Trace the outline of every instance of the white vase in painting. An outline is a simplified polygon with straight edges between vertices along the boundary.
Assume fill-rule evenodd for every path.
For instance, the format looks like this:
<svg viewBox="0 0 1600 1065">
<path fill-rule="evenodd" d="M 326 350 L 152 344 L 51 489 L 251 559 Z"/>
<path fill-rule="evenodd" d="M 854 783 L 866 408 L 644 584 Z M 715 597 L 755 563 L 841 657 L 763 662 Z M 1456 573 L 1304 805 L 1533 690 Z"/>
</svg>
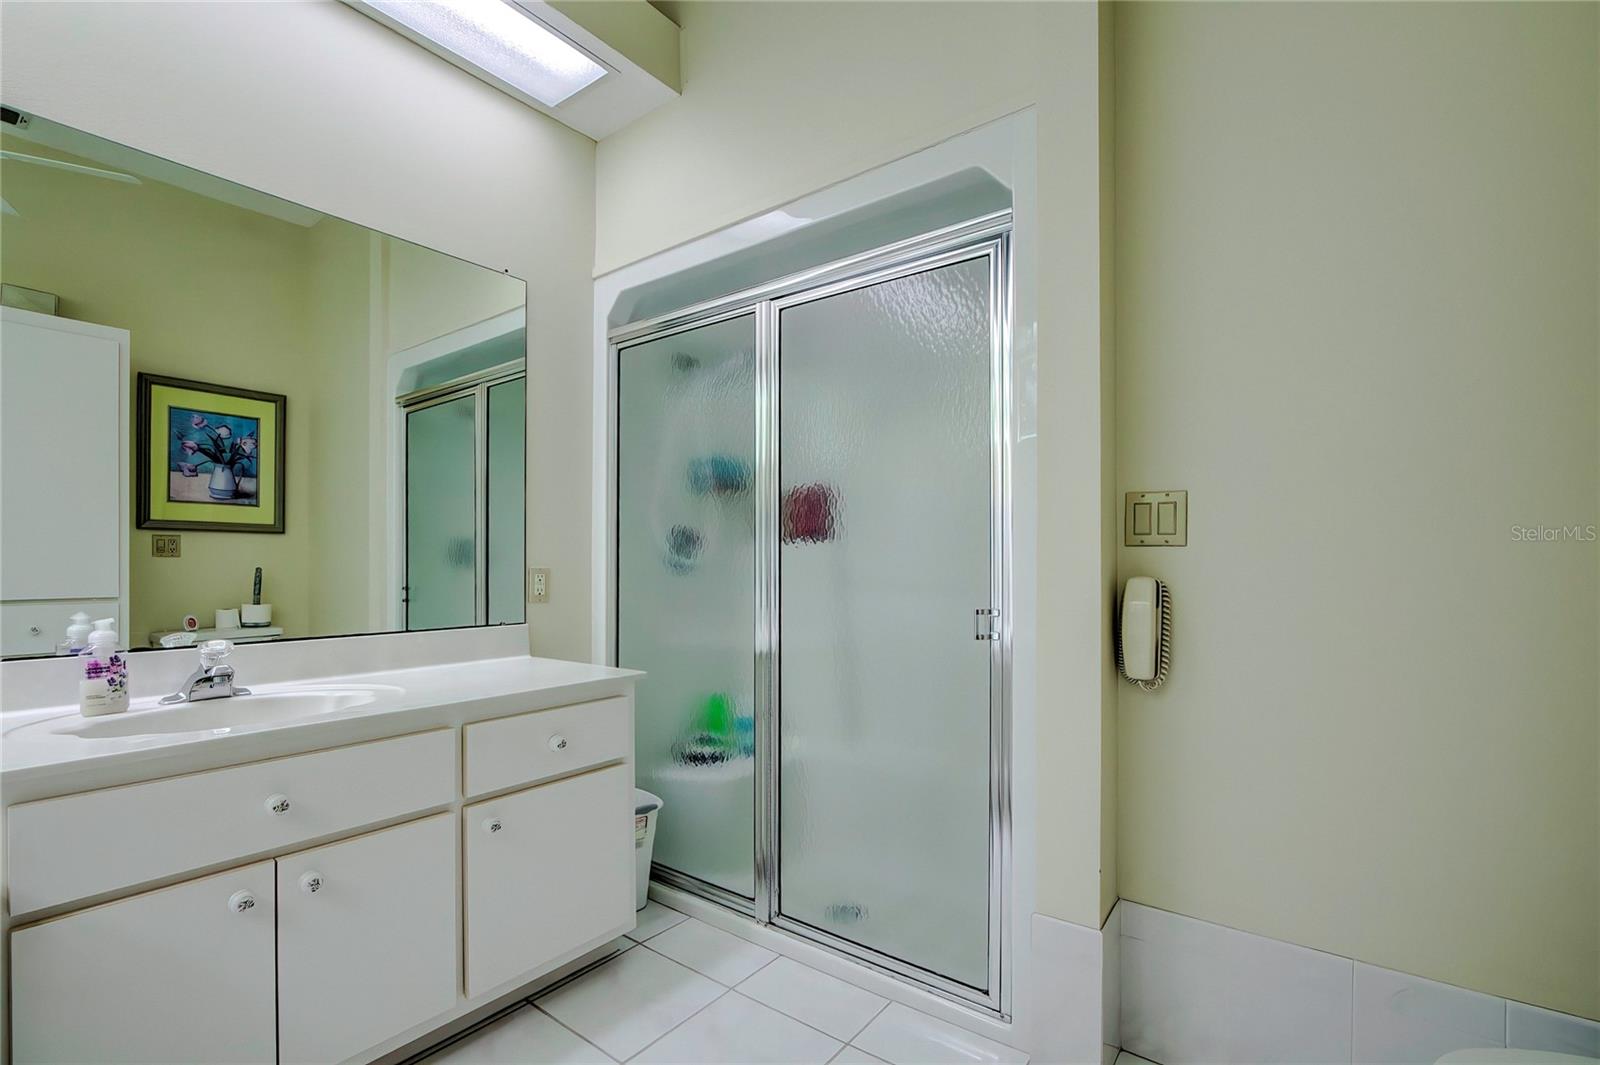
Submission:
<svg viewBox="0 0 1600 1065">
<path fill-rule="evenodd" d="M 232 469 L 225 465 L 215 464 L 212 470 L 208 487 L 211 498 L 219 500 L 230 500 L 234 499 L 237 487 L 237 481 Z"/>
</svg>

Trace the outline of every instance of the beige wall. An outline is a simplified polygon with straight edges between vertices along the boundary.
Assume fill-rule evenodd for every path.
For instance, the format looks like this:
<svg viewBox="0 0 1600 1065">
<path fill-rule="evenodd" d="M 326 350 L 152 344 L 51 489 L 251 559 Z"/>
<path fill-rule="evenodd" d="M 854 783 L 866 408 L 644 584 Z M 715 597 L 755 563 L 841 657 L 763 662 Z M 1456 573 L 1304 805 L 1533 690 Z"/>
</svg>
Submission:
<svg viewBox="0 0 1600 1065">
<path fill-rule="evenodd" d="M 320 361 L 310 357 L 304 295 L 307 264 L 307 229 L 162 184 L 128 185 L 10 161 L 0 165 L 6 196 L 20 212 L 0 222 L 0 280 L 57 293 L 62 316 L 130 330 L 133 370 L 287 394 L 291 418 L 303 418 L 313 396 L 324 389 Z M 152 557 L 149 531 L 131 528 L 129 569 L 130 595 L 129 641 L 145 647 L 150 629 L 179 629 L 183 615 L 193 612 L 209 627 L 213 610 L 249 601 L 253 568 L 264 567 L 265 600 L 274 604 L 274 621 L 296 635 L 312 630 L 310 562 L 314 554 L 312 509 L 317 434 L 310 425 L 287 435 L 288 493 L 285 503 L 286 529 L 282 535 L 186 531 L 178 560 Z M 59 459 L 64 479 L 76 463 L 97 461 L 71 451 L 70 412 L 65 412 Z M 32 154 L 61 155 L 15 138 L 4 138 L 5 147 Z"/>
<path fill-rule="evenodd" d="M 1037 735 L 1019 751 L 1039 763 L 1037 909 L 1095 927 L 1115 897 L 1112 838 L 1100 815 L 1112 778 L 1102 758 L 1113 749 L 1114 695 L 1108 638 L 1114 550 L 1110 523 L 1109 352 L 1101 337 L 1103 222 L 1100 209 L 1100 10 L 1093 4 L 945 3 L 909 6 L 893 3 L 732 2 L 674 4 L 681 28 L 683 95 L 598 145 L 596 263 L 602 273 L 794 199 L 1026 106 L 1037 109 L 1039 202 L 1035 241 L 1038 283 L 1039 539 L 1039 647 Z"/>
<path fill-rule="evenodd" d="M 385 349 L 392 354 L 523 306 L 526 286 L 512 277 L 498 278 L 472 263 L 440 255 L 425 247 L 386 240 L 384 260 L 386 323 Z"/>
<path fill-rule="evenodd" d="M 373 522 L 367 508 L 367 478 L 382 471 L 388 451 L 373 448 L 370 364 L 380 340 L 374 334 L 374 310 L 387 305 L 381 285 L 374 281 L 373 245 L 389 242 L 371 232 L 336 219 L 325 218 L 307 231 L 304 307 L 308 352 L 318 384 L 295 410 L 312 434 L 314 476 L 306 519 L 312 530 L 312 554 L 307 561 L 312 628 L 314 634 L 366 632 L 390 627 L 382 606 L 382 571 L 375 573 L 367 563 L 369 555 L 381 555 L 387 531 L 382 521 Z"/>
<path fill-rule="evenodd" d="M 192 611 L 209 627 L 215 610 L 248 601 L 254 567 L 264 568 L 264 598 L 287 637 L 357 633 L 392 629 L 388 570 L 368 565 L 393 545 L 386 504 L 369 513 L 369 486 L 388 497 L 393 400 L 387 370 L 389 355 L 524 305 L 523 282 L 328 216 L 301 226 L 150 179 L 130 185 L 9 160 L 0 164 L 0 180 L 19 212 L 0 221 L 0 279 L 57 293 L 63 316 L 130 330 L 134 371 L 286 394 L 289 411 L 287 501 L 283 534 L 184 531 L 180 558 L 153 558 L 149 530 L 131 530 L 129 641 L 143 647 L 151 630 L 177 629 Z M 0 139 L 9 149 L 94 164 L 13 136 Z"/>
<path fill-rule="evenodd" d="M 1593 4 L 1119 5 L 1116 11 L 1118 463 L 1121 490 L 1183 488 L 1191 492 L 1188 547 L 1122 550 L 1121 574 L 1153 573 L 1175 588 L 1176 654 L 1171 683 L 1156 696 L 1122 688 L 1120 893 L 1133 900 L 1516 999 L 1600 1018 L 1600 687 L 1596 656 L 1600 553 L 1594 542 L 1517 543 L 1511 527 L 1600 522 L 1597 162 L 1597 9 Z"/>
<path fill-rule="evenodd" d="M 590 366 L 588 361 L 593 237 L 593 142 L 503 95 L 335 0 L 300 3 L 19 3 L 0 4 L 0 97 L 15 106 L 497 269 L 529 281 L 529 558 L 553 569 L 550 603 L 529 608 L 530 639 L 537 653 L 581 659 L 588 657 Z"/>
</svg>

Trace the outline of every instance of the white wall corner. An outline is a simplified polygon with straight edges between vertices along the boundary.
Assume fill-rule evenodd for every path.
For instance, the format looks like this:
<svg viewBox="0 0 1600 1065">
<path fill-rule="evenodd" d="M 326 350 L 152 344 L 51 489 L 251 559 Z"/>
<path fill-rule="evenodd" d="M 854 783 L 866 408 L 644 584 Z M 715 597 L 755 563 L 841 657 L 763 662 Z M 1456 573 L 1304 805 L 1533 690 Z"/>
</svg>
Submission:
<svg viewBox="0 0 1600 1065">
<path fill-rule="evenodd" d="M 1115 973 L 1115 961 L 1107 958 L 1107 932 L 1033 913 L 1031 923 L 1031 971 L 1022 992 L 1029 996 L 1028 1025 L 1023 1035 L 1032 1061 L 1038 1065 L 1082 1065 L 1106 1061 L 1105 1046 L 1115 1036 L 1108 1034 L 1108 1019 L 1116 1017 L 1116 1009 L 1107 1007 L 1105 989 L 1116 984 L 1107 982 L 1107 972 Z M 1115 910 L 1107 928 L 1115 928 Z"/>
<path fill-rule="evenodd" d="M 1120 1017 L 1121 1011 L 1121 904 L 1120 899 L 1113 907 L 1101 929 L 1102 945 L 1102 1023 L 1103 1065 L 1112 1065 L 1121 1047 Z"/>
</svg>

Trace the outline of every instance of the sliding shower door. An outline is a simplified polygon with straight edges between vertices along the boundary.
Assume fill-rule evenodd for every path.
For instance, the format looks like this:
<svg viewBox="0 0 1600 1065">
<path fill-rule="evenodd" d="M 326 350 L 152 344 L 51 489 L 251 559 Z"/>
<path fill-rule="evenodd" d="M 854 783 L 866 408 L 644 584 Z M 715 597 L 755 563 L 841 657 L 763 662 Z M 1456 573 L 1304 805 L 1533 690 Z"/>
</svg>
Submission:
<svg viewBox="0 0 1600 1065">
<path fill-rule="evenodd" d="M 523 567 L 525 544 L 525 468 L 526 382 L 521 363 L 496 368 L 400 397 L 403 443 L 403 570 L 401 596 L 405 629 L 420 630 L 479 625 L 518 624 L 524 620 Z"/>
<path fill-rule="evenodd" d="M 653 859 L 658 866 L 742 900 L 754 901 L 755 779 L 755 317 L 746 314 L 618 350 L 617 662 L 649 673 L 636 695 L 636 778 L 639 786 L 662 797 L 665 813 L 659 818 Z"/>
<path fill-rule="evenodd" d="M 778 433 L 782 523 L 779 715 L 780 915 L 979 990 L 989 979 L 991 648 L 986 610 L 993 608 L 991 265 L 983 256 L 782 305 L 778 316 L 780 416 Z"/>
<path fill-rule="evenodd" d="M 468 394 L 408 409 L 405 414 L 406 476 L 404 605 L 407 630 L 470 626 L 477 623 L 477 511 L 480 497 L 476 486 L 477 440 L 475 398 Z"/>
<path fill-rule="evenodd" d="M 616 663 L 648 671 L 637 692 L 637 772 L 640 785 L 663 797 L 655 854 L 658 878 L 969 1003 L 1005 1010 L 1000 982 L 1008 807 L 1006 782 L 1006 218 L 994 217 L 617 333 Z"/>
</svg>

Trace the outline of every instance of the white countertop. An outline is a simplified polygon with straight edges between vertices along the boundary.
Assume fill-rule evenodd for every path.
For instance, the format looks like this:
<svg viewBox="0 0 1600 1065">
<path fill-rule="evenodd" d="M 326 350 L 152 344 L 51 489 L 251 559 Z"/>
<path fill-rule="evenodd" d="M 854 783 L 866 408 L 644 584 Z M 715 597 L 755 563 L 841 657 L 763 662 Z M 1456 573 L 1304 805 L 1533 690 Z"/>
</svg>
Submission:
<svg viewBox="0 0 1600 1065">
<path fill-rule="evenodd" d="M 225 721 L 228 708 L 239 707 L 241 720 L 254 696 L 360 689 L 367 702 L 290 721 L 243 722 L 202 731 L 158 732 L 84 738 L 85 725 L 184 708 L 161 707 L 156 697 L 139 698 L 125 715 L 84 719 L 73 704 L 0 712 L 0 787 L 7 803 L 252 761 L 601 698 L 630 691 L 637 671 L 526 656 L 515 656 L 254 685 L 243 675 L 238 680 L 253 693 L 194 705 L 217 708 Z"/>
</svg>

